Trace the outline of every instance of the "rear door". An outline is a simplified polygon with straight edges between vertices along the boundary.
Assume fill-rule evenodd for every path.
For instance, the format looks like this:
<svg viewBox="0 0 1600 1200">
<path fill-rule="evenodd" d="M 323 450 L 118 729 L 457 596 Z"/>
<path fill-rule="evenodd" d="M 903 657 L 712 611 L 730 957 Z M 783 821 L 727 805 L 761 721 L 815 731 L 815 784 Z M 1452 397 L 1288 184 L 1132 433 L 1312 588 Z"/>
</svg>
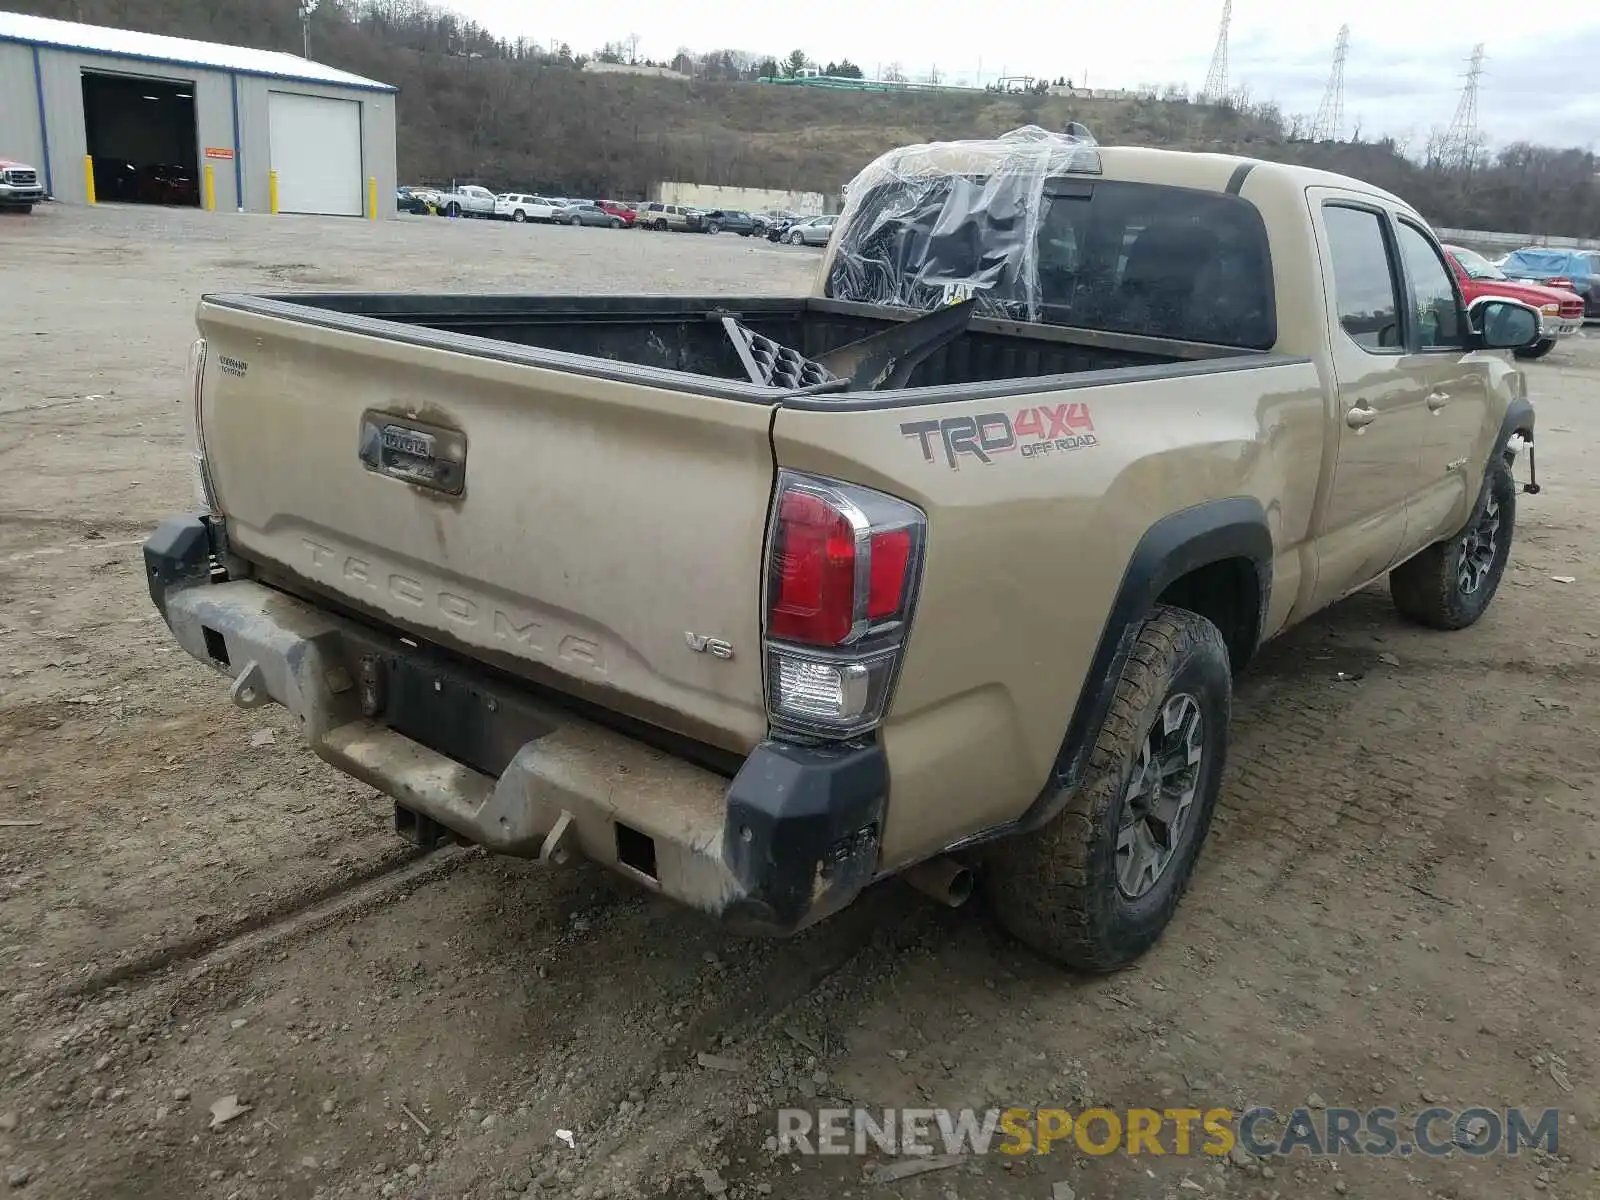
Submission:
<svg viewBox="0 0 1600 1200">
<path fill-rule="evenodd" d="M 201 411 L 209 466 L 232 544 L 242 555 L 382 622 L 598 704 L 725 749 L 745 752 L 766 733 L 760 648 L 763 541 L 774 475 L 768 404 L 588 376 L 482 356 L 470 337 L 451 350 L 388 340 L 386 322 L 345 318 L 358 331 L 302 322 L 287 305 L 270 316 L 207 300 L 198 321 L 209 345 Z M 704 652 L 725 642 L 727 655 Z"/>
<path fill-rule="evenodd" d="M 1308 191 L 1318 238 L 1328 310 L 1331 362 L 1335 377 L 1338 448 L 1334 474 L 1319 529 L 1316 604 L 1328 603 L 1383 573 L 1399 555 L 1405 536 L 1408 503 L 1416 481 L 1417 446 L 1427 415 L 1423 390 L 1407 365 L 1406 322 L 1402 312 L 1404 284 L 1388 212 L 1366 196 L 1315 187 Z"/>
</svg>

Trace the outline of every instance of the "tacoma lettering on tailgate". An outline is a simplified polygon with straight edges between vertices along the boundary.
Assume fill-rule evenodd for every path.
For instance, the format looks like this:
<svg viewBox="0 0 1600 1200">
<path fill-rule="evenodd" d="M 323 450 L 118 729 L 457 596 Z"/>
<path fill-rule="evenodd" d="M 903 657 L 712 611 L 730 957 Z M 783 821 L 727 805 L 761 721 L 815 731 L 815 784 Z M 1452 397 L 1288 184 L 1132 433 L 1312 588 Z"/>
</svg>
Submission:
<svg viewBox="0 0 1600 1200">
<path fill-rule="evenodd" d="M 970 456 L 985 464 L 993 464 L 994 456 L 1019 451 L 1023 458 L 1034 459 L 1098 445 L 1088 406 L 1082 403 L 1066 403 L 1057 405 L 1026 408 L 1013 415 L 1001 412 L 901 423 L 902 435 L 918 439 L 925 461 L 935 462 L 934 447 L 941 444 L 949 468 L 959 469 L 961 456 Z"/>
<path fill-rule="evenodd" d="M 309 558 L 309 575 L 371 602 L 376 598 L 380 607 L 402 606 L 422 612 L 421 620 L 433 622 L 480 646 L 503 645 L 516 654 L 552 661 L 558 661 L 600 676 L 608 673 L 600 643 L 576 633 L 558 634 L 547 629 L 545 620 L 525 613 L 509 613 L 490 601 L 460 593 L 390 568 L 385 564 L 304 537 L 300 538 Z"/>
</svg>

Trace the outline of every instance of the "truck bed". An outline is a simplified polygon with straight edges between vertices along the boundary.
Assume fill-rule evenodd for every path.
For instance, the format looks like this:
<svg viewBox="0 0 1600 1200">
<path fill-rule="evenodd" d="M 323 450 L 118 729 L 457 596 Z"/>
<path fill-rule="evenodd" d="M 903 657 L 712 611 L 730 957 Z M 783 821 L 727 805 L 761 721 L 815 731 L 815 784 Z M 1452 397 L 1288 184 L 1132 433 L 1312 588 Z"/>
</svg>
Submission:
<svg viewBox="0 0 1600 1200">
<path fill-rule="evenodd" d="M 313 294 L 206 297 L 208 303 L 340 330 L 573 372 L 647 383 L 654 376 L 671 387 L 750 399 L 750 379 L 722 320 L 730 316 L 753 333 L 812 359 L 921 315 L 917 312 L 822 298 L 512 295 L 328 293 Z M 1142 376 L 1188 372 L 1202 364 L 1240 366 L 1266 357 L 1255 351 L 1110 332 L 974 318 L 967 329 L 918 365 L 904 385 L 913 388 L 976 384 L 1132 369 Z"/>
<path fill-rule="evenodd" d="M 1280 356 L 1136 336 L 980 319 L 955 304 L 927 314 L 818 298 L 701 298 L 326 294 L 293 296 L 207 295 L 199 307 L 198 418 L 210 504 L 225 517 L 229 552 L 261 580 L 589 704 L 724 753 L 747 755 L 769 730 L 762 663 L 762 599 L 768 518 L 780 466 L 781 417 L 858 420 L 851 442 L 895 446 L 910 474 L 884 482 L 915 504 L 935 450 L 924 425 L 952 413 L 943 457 L 991 436 L 1017 413 L 1065 412 L 1064 392 L 1116 393 L 1136 405 L 1155 387 L 1197 396 L 1228 386 L 1204 377 L 1284 364 Z M 751 338 L 769 338 L 789 355 L 828 357 L 821 384 L 788 370 L 782 384 L 754 379 Z M 729 647 L 722 658 L 695 649 L 712 642 Z M 921 424 L 903 424 L 927 405 Z"/>
</svg>

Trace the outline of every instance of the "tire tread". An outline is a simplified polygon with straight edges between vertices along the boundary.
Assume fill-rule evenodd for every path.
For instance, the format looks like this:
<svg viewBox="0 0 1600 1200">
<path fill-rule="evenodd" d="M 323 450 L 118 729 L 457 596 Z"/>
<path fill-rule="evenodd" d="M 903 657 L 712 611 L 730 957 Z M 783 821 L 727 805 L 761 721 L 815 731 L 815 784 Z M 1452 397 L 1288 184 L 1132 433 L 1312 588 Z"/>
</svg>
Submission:
<svg viewBox="0 0 1600 1200">
<path fill-rule="evenodd" d="M 998 920 L 1017 938 L 1052 959 L 1079 970 L 1105 972 L 1124 966 L 1154 942 L 1121 943 L 1107 926 L 1101 899 L 1106 888 L 1117 888 L 1115 877 L 1097 878 L 1093 861 L 1096 836 L 1120 798 L 1126 766 L 1138 739 L 1144 735 L 1141 718 L 1167 690 L 1176 664 L 1195 647 L 1225 665 L 1228 653 L 1220 631 L 1207 619 L 1182 609 L 1158 607 L 1144 623 L 1129 654 L 1111 704 L 1093 746 L 1081 784 L 1072 791 L 1060 812 L 1040 830 L 1005 841 L 996 849 L 984 878 Z M 1214 797 L 1197 796 L 1195 852 L 1169 868 L 1179 872 L 1156 921 L 1157 935 L 1181 899 L 1209 826 Z"/>
</svg>

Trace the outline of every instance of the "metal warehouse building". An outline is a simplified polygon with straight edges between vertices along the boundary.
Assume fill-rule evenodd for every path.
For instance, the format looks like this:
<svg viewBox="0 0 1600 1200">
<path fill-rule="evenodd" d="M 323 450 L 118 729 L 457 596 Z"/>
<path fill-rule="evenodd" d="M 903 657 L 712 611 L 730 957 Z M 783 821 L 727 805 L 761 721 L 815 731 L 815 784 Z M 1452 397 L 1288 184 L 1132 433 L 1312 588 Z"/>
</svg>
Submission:
<svg viewBox="0 0 1600 1200">
<path fill-rule="evenodd" d="M 378 216 L 392 216 L 396 169 L 395 88 L 291 55 L 0 12 L 0 155 L 38 166 L 47 190 L 59 200 L 82 203 L 90 200 L 90 177 L 97 201 L 205 205 L 256 212 L 272 212 L 274 180 L 278 212 L 365 216 L 374 180 Z"/>
</svg>

